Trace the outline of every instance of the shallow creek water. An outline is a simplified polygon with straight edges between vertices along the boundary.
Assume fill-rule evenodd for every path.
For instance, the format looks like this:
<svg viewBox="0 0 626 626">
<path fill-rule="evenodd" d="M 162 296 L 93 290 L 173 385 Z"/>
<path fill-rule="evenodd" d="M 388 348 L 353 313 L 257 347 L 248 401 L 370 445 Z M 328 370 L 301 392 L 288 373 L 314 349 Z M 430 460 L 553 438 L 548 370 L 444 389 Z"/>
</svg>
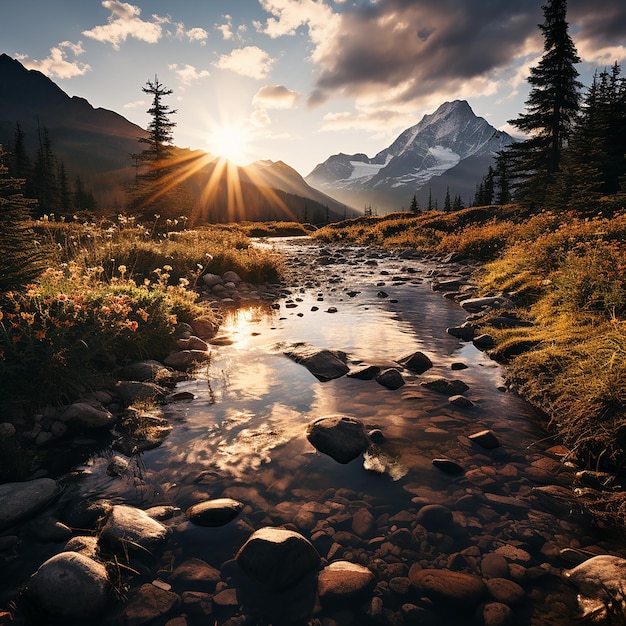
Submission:
<svg viewBox="0 0 626 626">
<path fill-rule="evenodd" d="M 286 525 L 310 538 L 322 532 L 333 539 L 315 544 L 323 558 L 353 560 L 369 567 L 377 576 L 376 594 L 384 607 L 371 623 L 417 624 L 401 606 L 421 602 L 404 584 L 410 567 L 443 568 L 482 575 L 484 556 L 497 552 L 508 562 L 508 578 L 521 584 L 525 596 L 511 603 L 516 624 L 571 625 L 578 615 L 576 592 L 559 574 L 570 565 L 559 552 L 570 547 L 623 555 L 621 546 L 611 545 L 574 510 L 546 504 L 533 489 L 548 484 L 571 485 L 573 474 L 549 449 L 552 444 L 530 406 L 503 388 L 503 370 L 479 350 L 448 335 L 445 328 L 461 324 L 467 315 L 457 304 L 432 291 L 427 277 L 433 265 L 357 248 L 329 248 L 334 262 L 319 266 L 319 247 L 295 239 L 271 244 L 286 254 L 294 270 L 292 283 L 277 309 L 261 303 L 227 311 L 210 364 L 199 367 L 192 380 L 178 384 L 178 390 L 192 392 L 194 400 L 169 404 L 163 411 L 175 428 L 161 446 L 134 459 L 132 478 L 109 478 L 105 471 L 111 450 L 89 459 L 68 483 L 66 497 L 112 498 L 144 508 L 167 503 L 183 510 L 198 501 L 229 496 L 247 505 L 240 519 L 222 528 L 196 528 L 182 514 L 166 522 L 174 531 L 160 560 L 142 569 L 136 580 L 167 579 L 172 567 L 194 556 L 221 570 L 255 528 Z M 392 391 L 375 382 L 345 377 L 320 383 L 307 369 L 284 356 L 283 345 L 295 342 L 347 352 L 350 366 L 362 362 L 391 367 L 402 356 L 420 349 L 432 359 L 433 368 L 421 376 L 402 370 L 406 385 Z M 331 413 L 353 416 L 382 431 L 385 439 L 345 466 L 314 450 L 304 434 L 309 421 Z M 316 616 L 325 624 L 365 624 L 363 605 L 309 610 L 286 594 L 270 609 L 265 623 L 304 623 Z M 475 404 L 470 408 L 456 408 L 444 396 L 419 385 L 429 375 L 463 380 L 470 388 L 464 395 Z M 428 530 L 416 524 L 415 515 L 426 504 L 442 504 L 453 513 L 453 524 Z M 447 614 L 448 608 L 427 605 L 425 611 L 438 624 L 474 624 L 474 611 Z M 486 451 L 469 440 L 468 435 L 491 428 L 502 446 Z M 375 523 L 365 537 L 354 533 L 353 514 L 366 507 Z M 447 475 L 431 463 L 434 458 L 452 459 L 466 470 L 462 476 Z M 223 624 L 238 608 L 218 606 L 212 618 L 188 623 Z M 468 368 L 454 372 L 451 365 L 462 361 Z"/>
</svg>

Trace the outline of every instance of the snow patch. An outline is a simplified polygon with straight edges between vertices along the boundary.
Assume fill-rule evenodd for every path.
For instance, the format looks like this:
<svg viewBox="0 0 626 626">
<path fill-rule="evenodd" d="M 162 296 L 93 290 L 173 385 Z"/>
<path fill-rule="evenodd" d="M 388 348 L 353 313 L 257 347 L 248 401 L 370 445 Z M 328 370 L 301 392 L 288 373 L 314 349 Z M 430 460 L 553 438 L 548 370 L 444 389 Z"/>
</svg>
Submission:
<svg viewBox="0 0 626 626">
<path fill-rule="evenodd" d="M 374 176 L 389 163 L 392 158 L 389 154 L 383 164 L 373 164 L 360 161 L 350 161 L 353 170 L 350 176 L 347 180 L 353 180 L 367 177 L 370 178 Z"/>
</svg>

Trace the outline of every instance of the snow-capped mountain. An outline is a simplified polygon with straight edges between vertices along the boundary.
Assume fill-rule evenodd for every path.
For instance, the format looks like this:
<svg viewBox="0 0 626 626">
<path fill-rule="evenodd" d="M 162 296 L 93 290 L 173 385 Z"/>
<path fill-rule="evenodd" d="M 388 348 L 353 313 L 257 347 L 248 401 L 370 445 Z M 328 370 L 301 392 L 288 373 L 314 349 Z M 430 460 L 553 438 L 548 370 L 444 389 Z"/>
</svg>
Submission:
<svg viewBox="0 0 626 626">
<path fill-rule="evenodd" d="M 385 210 L 398 210 L 402 205 L 407 207 L 413 194 L 424 195 L 442 189 L 445 196 L 447 187 L 452 195 L 459 195 L 467 202 L 471 201 L 476 187 L 498 151 L 515 141 L 510 135 L 494 128 L 483 118 L 476 116 L 467 101 L 456 101 L 443 103 L 434 113 L 424 116 L 420 122 L 401 133 L 392 144 L 371 158 L 364 154 L 347 155 L 342 153 L 332 156 L 317 166 L 306 178 L 308 183 L 344 202 L 354 205 L 372 203 Z"/>
</svg>

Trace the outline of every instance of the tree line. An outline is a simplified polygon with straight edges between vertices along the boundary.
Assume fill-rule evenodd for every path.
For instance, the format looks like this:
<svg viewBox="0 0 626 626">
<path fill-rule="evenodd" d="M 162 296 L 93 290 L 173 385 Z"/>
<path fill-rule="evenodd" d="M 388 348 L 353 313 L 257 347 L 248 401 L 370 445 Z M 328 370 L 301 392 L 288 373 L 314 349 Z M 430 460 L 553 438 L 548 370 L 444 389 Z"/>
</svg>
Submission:
<svg viewBox="0 0 626 626">
<path fill-rule="evenodd" d="M 528 81 L 531 87 L 524 112 L 508 122 L 527 135 L 525 140 L 510 145 L 497 154 L 495 162 L 477 187 L 473 205 L 504 204 L 514 201 L 528 208 L 568 209 L 594 211 L 622 206 L 626 197 L 626 83 L 618 63 L 595 73 L 592 83 L 584 95 L 576 65 L 581 61 L 569 33 L 566 0 L 551 0 L 543 7 L 544 21 L 539 27 L 544 37 L 544 53 L 537 66 L 531 69 Z"/>
<path fill-rule="evenodd" d="M 33 159 L 26 149 L 26 137 L 19 123 L 16 123 L 12 141 L 8 144 L 5 159 L 8 176 L 22 181 L 22 189 L 25 196 L 34 200 L 30 212 L 32 217 L 41 217 L 47 214 L 53 214 L 58 217 L 70 217 L 79 212 L 86 211 L 91 212 L 97 208 L 94 196 L 86 187 L 78 174 L 71 180 L 64 163 L 54 152 L 48 129 L 44 126 L 39 126 L 37 134 L 37 149 Z"/>
</svg>

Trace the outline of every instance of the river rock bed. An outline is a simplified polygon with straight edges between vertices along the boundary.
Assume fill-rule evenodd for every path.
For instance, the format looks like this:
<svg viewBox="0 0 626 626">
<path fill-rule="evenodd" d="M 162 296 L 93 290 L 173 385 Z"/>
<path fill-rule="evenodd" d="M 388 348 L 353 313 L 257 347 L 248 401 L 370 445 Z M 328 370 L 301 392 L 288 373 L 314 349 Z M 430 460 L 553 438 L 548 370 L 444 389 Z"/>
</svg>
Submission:
<svg viewBox="0 0 626 626">
<path fill-rule="evenodd" d="M 10 518 L 0 529 L 0 624 L 156 624 L 165 626 L 283 624 L 316 626 L 570 624 L 581 616 L 577 591 L 592 595 L 585 608 L 600 613 L 615 600 L 605 595 L 622 572 L 624 547 L 600 533 L 585 510 L 584 499 L 594 494 L 576 483 L 576 468 L 563 461 L 568 451 L 546 439 L 530 408 L 504 389 L 496 367 L 482 351 L 490 348 L 475 324 L 495 309 L 505 320 L 516 319 L 506 297 L 479 301 L 470 282 L 473 264 L 456 257 L 426 263 L 413 251 L 397 252 L 297 243 L 277 244 L 288 256 L 291 272 L 280 296 L 254 312 L 244 334 L 219 332 L 212 347 L 215 372 L 198 365 L 195 382 L 180 382 L 160 416 L 172 426 L 159 448 L 144 451 L 107 449 L 77 466 L 74 472 L 41 483 L 0 486 L 0 503 L 34 493 L 27 523 Z M 380 309 L 403 322 L 402 335 L 386 335 L 386 328 L 372 327 L 381 337 L 370 340 L 368 324 L 340 321 L 351 310 L 364 318 Z M 250 389 L 267 375 L 267 387 L 280 387 L 281 371 L 291 376 L 276 416 L 257 426 L 252 419 L 270 402 L 267 391 Z M 430 329 L 440 328 L 431 342 L 410 340 L 409 328 Z M 237 300 L 219 291 L 204 295 L 228 310 Z M 594 567 L 571 569 L 595 555 L 611 556 Z M 385 385 L 376 379 L 385 371 L 404 384 Z M 206 421 L 224 405 L 230 408 L 214 423 Z M 307 433 L 318 432 L 321 418 L 326 431 L 313 442 Z M 344 425 L 339 440 L 331 433 L 336 425 Z M 355 348 L 378 345 L 379 354 Z M 254 375 L 237 382 L 248 366 Z M 270 315 L 270 327 L 259 322 Z"/>
</svg>

